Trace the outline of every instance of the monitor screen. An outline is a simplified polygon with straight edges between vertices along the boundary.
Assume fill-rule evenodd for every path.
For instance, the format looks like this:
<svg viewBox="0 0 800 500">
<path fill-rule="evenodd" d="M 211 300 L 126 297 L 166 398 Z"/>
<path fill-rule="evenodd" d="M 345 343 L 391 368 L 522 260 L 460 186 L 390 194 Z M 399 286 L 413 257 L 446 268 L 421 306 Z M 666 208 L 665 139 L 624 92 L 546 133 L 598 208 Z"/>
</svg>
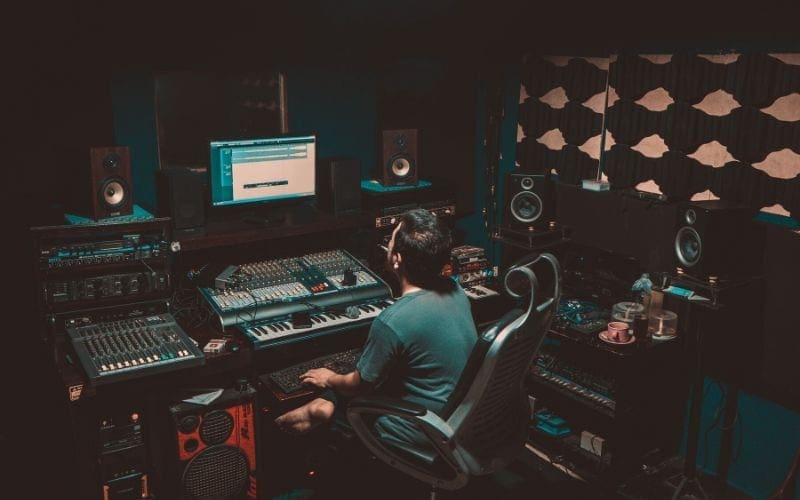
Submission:
<svg viewBox="0 0 800 500">
<path fill-rule="evenodd" d="M 269 138 L 221 141 L 211 141 L 210 146 L 209 182 L 212 207 L 232 206 L 277 201 L 286 201 L 311 197 L 315 195 L 316 143 L 314 135 L 297 135 Z"/>
</svg>

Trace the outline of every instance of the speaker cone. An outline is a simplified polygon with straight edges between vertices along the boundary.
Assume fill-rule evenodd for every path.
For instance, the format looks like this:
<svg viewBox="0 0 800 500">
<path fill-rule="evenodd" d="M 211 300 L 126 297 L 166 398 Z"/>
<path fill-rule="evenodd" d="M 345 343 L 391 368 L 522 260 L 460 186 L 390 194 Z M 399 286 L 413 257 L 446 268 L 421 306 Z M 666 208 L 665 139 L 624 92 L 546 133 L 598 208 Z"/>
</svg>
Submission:
<svg viewBox="0 0 800 500">
<path fill-rule="evenodd" d="M 512 215 L 517 221 L 528 224 L 532 223 L 540 217 L 542 212 L 542 200 L 536 193 L 528 191 L 523 191 L 516 194 L 512 199 L 510 203 L 510 210 Z"/>
<path fill-rule="evenodd" d="M 101 202 L 106 206 L 112 208 L 119 207 L 127 203 L 128 195 L 127 185 L 123 179 L 115 177 L 104 180 L 99 193 Z"/>
<path fill-rule="evenodd" d="M 400 156 L 402 157 L 398 157 L 392 158 L 391 163 L 391 171 L 394 176 L 402 178 L 406 177 L 410 174 L 412 169 L 412 165 L 408 158 Z"/>
<path fill-rule="evenodd" d="M 534 183 L 533 178 L 529 177 L 523 177 L 520 182 L 520 186 L 524 189 L 526 190 L 530 190 L 534 187 Z"/>
<path fill-rule="evenodd" d="M 702 242 L 699 234 L 693 227 L 685 226 L 679 229 L 676 235 L 675 242 L 675 252 L 678 259 L 684 266 L 691 267 L 697 264 L 700 260 L 702 252 Z"/>
</svg>

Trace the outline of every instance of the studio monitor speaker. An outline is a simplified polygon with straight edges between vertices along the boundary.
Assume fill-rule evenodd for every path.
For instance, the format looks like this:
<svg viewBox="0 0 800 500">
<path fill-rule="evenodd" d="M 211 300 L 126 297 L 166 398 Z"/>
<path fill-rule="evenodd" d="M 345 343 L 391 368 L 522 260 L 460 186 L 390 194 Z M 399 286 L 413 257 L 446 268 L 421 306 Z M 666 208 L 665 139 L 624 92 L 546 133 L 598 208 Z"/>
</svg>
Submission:
<svg viewBox="0 0 800 500">
<path fill-rule="evenodd" d="M 381 171 L 379 177 L 383 186 L 417 185 L 419 178 L 419 134 L 417 129 L 401 129 L 397 130 L 382 130 L 382 154 Z"/>
<path fill-rule="evenodd" d="M 324 158 L 319 161 L 316 179 L 317 185 L 317 200 L 321 209 L 334 214 L 359 212 L 361 208 L 361 184 L 360 165 L 358 160 L 350 158 Z"/>
<path fill-rule="evenodd" d="M 172 226 L 176 237 L 196 234 L 201 235 L 205 233 L 207 176 L 207 172 L 202 169 L 195 169 L 174 167 L 160 170 L 156 172 L 158 212 L 160 216 L 168 216 L 172 218 Z"/>
<path fill-rule="evenodd" d="M 756 212 L 748 207 L 721 200 L 702 201 L 681 203 L 678 208 L 676 229 L 674 239 L 674 254 L 676 266 L 684 273 L 702 279 L 746 277 L 760 272 L 763 265 L 764 230 L 753 219 Z"/>
<path fill-rule="evenodd" d="M 90 148 L 90 170 L 92 198 L 92 214 L 95 219 L 131 214 L 133 210 L 133 197 L 129 148 L 125 146 L 113 146 L 111 147 L 96 147 Z"/>
<path fill-rule="evenodd" d="M 225 389 L 211 404 L 205 406 L 184 401 L 170 405 L 169 409 L 174 427 L 177 449 L 177 468 L 174 472 L 178 490 L 167 497 L 184 499 L 257 499 L 256 436 L 254 412 L 256 390 L 243 381 L 241 387 Z"/>
<path fill-rule="evenodd" d="M 506 178 L 505 193 L 505 214 L 504 221 L 506 226 L 512 229 L 523 230 L 547 229 L 555 219 L 555 204 L 556 200 L 554 180 L 548 176 L 520 173 L 509 173 Z"/>
</svg>

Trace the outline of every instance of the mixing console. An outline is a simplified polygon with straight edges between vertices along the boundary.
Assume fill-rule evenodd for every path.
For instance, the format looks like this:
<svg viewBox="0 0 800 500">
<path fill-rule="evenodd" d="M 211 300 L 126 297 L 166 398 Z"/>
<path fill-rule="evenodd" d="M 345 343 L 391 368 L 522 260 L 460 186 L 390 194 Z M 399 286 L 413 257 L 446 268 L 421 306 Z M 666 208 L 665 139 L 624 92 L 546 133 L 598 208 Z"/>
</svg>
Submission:
<svg viewBox="0 0 800 500">
<path fill-rule="evenodd" d="M 95 385 L 140 377 L 204 364 L 205 357 L 195 344 L 175 321 L 171 314 L 165 312 L 154 314 L 148 311 L 140 314 L 112 320 L 104 320 L 87 315 L 70 318 L 65 322 L 66 332 L 83 367 L 90 381 Z"/>
<path fill-rule="evenodd" d="M 272 319 L 307 310 L 323 310 L 367 303 L 371 301 L 389 299 L 390 291 L 389 286 L 346 251 L 337 249 L 298 257 L 260 261 L 226 268 L 215 278 L 215 288 L 200 288 L 201 293 L 217 316 L 221 327 Z"/>
</svg>

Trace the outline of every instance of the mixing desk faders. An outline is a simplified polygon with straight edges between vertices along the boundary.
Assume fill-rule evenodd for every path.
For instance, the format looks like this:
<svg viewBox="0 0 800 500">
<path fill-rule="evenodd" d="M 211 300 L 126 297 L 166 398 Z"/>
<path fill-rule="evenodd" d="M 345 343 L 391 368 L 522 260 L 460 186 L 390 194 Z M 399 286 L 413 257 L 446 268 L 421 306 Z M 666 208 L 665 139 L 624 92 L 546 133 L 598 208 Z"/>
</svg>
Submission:
<svg viewBox="0 0 800 500">
<path fill-rule="evenodd" d="M 215 288 L 200 288 L 201 293 L 218 319 L 219 326 L 225 327 L 285 316 L 295 312 L 308 311 L 319 311 L 390 298 L 390 289 L 386 283 L 346 251 L 338 249 L 295 257 L 261 261 L 239 265 L 229 266 L 215 278 Z"/>
<path fill-rule="evenodd" d="M 204 364 L 206 358 L 197 346 L 175 321 L 171 314 L 165 312 L 154 314 L 149 312 L 141 315 L 115 319 L 99 318 L 89 315 L 73 317 L 65 321 L 66 332 L 79 359 L 90 381 L 95 385 L 141 377 L 147 375 L 180 369 Z"/>
</svg>

